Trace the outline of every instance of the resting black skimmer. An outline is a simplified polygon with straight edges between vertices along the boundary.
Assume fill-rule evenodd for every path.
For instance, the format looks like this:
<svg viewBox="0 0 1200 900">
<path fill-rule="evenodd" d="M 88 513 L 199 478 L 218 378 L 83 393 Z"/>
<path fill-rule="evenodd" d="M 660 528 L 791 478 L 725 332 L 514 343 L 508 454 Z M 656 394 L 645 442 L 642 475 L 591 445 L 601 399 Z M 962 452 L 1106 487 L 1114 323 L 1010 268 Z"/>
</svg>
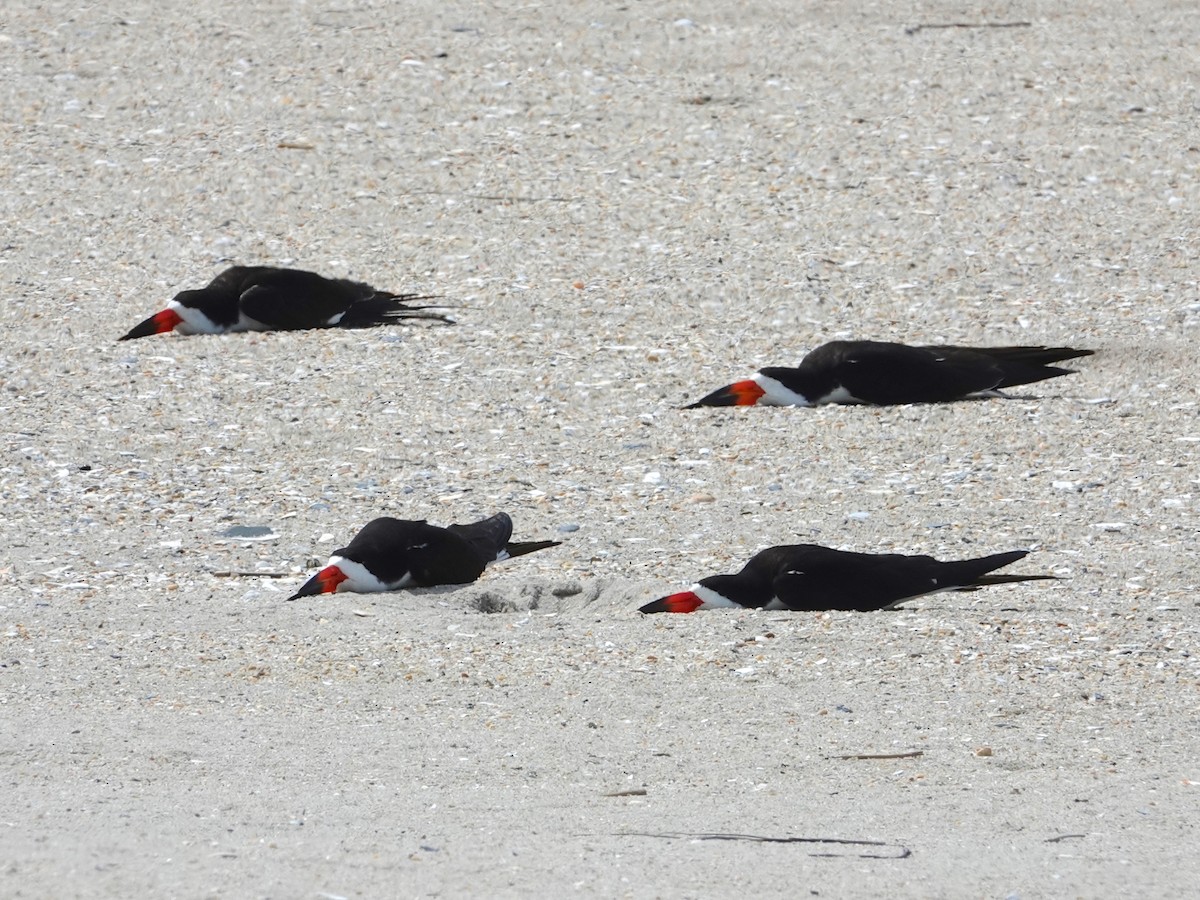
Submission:
<svg viewBox="0 0 1200 900">
<path fill-rule="evenodd" d="M 300 330 L 332 327 L 361 328 L 425 318 L 452 325 L 453 319 L 430 310 L 438 304 L 409 306 L 414 301 L 436 299 L 432 296 L 384 292 L 365 284 L 343 279 L 329 279 L 311 272 L 286 268 L 233 266 L 220 274 L 204 289 L 180 291 L 160 312 L 138 324 L 119 340 L 128 340 L 175 330 L 182 334 L 218 334 L 240 331 Z"/>
<path fill-rule="evenodd" d="M 1065 375 L 1075 371 L 1048 364 L 1090 355 L 1095 351 L 1060 347 L 1026 346 L 979 348 L 951 346 L 917 346 L 875 341 L 833 341 L 810 351 L 795 368 L 777 367 L 763 368 L 749 379 L 726 386 L 685 407 L 766 405 L 787 406 L 815 406 L 828 403 L 885 405 L 944 402 L 974 397 L 1006 397 L 1002 389 Z"/>
<path fill-rule="evenodd" d="M 510 516 L 503 512 L 472 524 L 438 527 L 421 520 L 404 520 L 387 517 L 376 518 L 363 527 L 347 546 L 334 552 L 325 567 L 307 581 L 289 600 L 312 595 L 342 591 L 365 592 L 394 591 L 409 588 L 473 583 L 490 563 L 558 545 L 559 541 L 510 542 L 513 526 Z"/>
<path fill-rule="evenodd" d="M 872 554 L 841 551 L 813 544 L 775 546 L 756 553 L 737 575 L 719 575 L 703 578 L 687 590 L 664 597 L 640 608 L 641 613 L 683 613 L 712 608 L 759 608 L 771 610 L 815 611 L 838 610 L 866 612 L 890 608 L 910 599 L 942 591 L 973 590 L 984 586 L 1034 580 L 1053 580 L 1051 575 L 993 575 L 987 574 L 1025 557 L 1029 551 L 1004 552 L 974 559 L 945 562 L 924 555 Z"/>
</svg>

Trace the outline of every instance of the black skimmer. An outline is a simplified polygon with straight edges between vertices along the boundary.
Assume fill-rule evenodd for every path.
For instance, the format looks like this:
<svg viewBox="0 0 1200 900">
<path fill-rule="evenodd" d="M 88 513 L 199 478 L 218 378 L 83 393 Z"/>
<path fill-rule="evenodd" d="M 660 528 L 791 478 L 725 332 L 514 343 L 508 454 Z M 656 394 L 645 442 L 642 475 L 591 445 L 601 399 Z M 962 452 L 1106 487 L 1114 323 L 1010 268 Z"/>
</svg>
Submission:
<svg viewBox="0 0 1200 900">
<path fill-rule="evenodd" d="M 685 613 L 708 608 L 759 608 L 771 610 L 815 611 L 838 610 L 865 612 L 890 608 L 910 599 L 942 591 L 971 590 L 990 585 L 1056 578 L 1049 575 L 995 575 L 987 574 L 1025 557 L 1029 551 L 1004 552 L 974 559 L 945 562 L 924 555 L 872 554 L 841 551 L 813 544 L 774 546 L 755 554 L 737 575 L 719 575 L 703 578 L 687 590 L 664 597 L 640 608 L 641 613 Z"/>
<path fill-rule="evenodd" d="M 1060 347 L 1026 346 L 979 348 L 951 346 L 917 346 L 875 341 L 833 341 L 810 351 L 795 368 L 773 367 L 761 369 L 748 380 L 739 381 L 711 393 L 687 407 L 768 405 L 809 407 L 828 403 L 885 405 L 944 402 L 975 397 L 1006 397 L 1002 389 L 1069 374 L 1074 371 L 1049 364 L 1090 355 L 1095 351 Z"/>
<path fill-rule="evenodd" d="M 205 289 L 180 291 L 163 310 L 132 328 L 121 340 L 128 340 L 175 330 L 182 334 L 220 334 L 238 331 L 296 330 L 332 327 L 363 328 L 414 319 L 429 319 L 451 324 L 454 320 L 430 310 L 433 305 L 409 306 L 412 301 L 435 299 L 431 296 L 384 292 L 362 283 L 341 279 L 329 279 L 311 272 L 286 268 L 234 266 L 217 275 Z"/>
<path fill-rule="evenodd" d="M 363 527 L 347 546 L 335 551 L 323 569 L 309 579 L 289 600 L 312 595 L 342 591 L 365 592 L 393 591 L 413 587 L 474 583 L 490 563 L 558 545 L 559 541 L 510 542 L 513 526 L 511 518 L 502 512 L 488 518 L 468 525 L 433 526 L 422 520 L 404 520 L 387 517 L 376 518 Z"/>
</svg>

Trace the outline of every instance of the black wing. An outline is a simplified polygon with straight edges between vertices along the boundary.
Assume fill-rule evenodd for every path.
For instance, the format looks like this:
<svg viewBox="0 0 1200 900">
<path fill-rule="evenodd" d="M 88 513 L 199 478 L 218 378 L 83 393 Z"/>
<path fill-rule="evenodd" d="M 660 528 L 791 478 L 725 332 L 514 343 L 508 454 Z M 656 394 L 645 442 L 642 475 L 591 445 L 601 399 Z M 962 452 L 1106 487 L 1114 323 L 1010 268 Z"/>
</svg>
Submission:
<svg viewBox="0 0 1200 900">
<path fill-rule="evenodd" d="M 963 348 L 945 347 L 916 347 L 888 342 L 856 341 L 852 342 L 832 342 L 816 349 L 803 359 L 801 368 L 828 368 L 834 379 L 860 401 L 880 405 L 947 401 L 959 399 L 969 394 L 995 389 L 1003 380 L 1003 372 L 999 363 L 987 356 Z"/>
<path fill-rule="evenodd" d="M 356 300 L 372 295 L 371 288 L 351 282 L 327 279 L 314 273 L 293 269 L 253 268 L 242 282 L 239 302 L 241 310 L 248 316 L 270 328 L 278 330 L 293 330 L 328 327 L 334 317 L 344 314 Z"/>
<path fill-rule="evenodd" d="M 936 591 L 1006 582 L 984 578 L 988 573 L 1024 557 L 1028 551 L 1013 551 L 970 560 L 943 562 L 929 556 L 892 554 L 869 554 L 840 551 L 814 545 L 797 545 L 779 559 L 780 568 L 773 584 L 775 597 L 792 610 L 848 610 L 864 612 L 886 608 L 902 601 Z"/>
<path fill-rule="evenodd" d="M 478 548 L 450 529 L 431 525 L 422 520 L 404 520 L 382 517 L 371 521 L 360 531 L 346 548 L 334 552 L 338 555 L 368 564 L 371 571 L 383 582 L 395 582 L 409 572 L 417 585 L 463 584 L 476 581 L 489 559 L 484 557 Z"/>
<path fill-rule="evenodd" d="M 513 523 L 510 516 L 502 511 L 490 517 L 477 522 L 464 525 L 455 524 L 449 526 L 446 530 L 456 535 L 476 549 L 479 554 L 489 562 L 496 561 L 510 539 L 513 531 Z"/>
<path fill-rule="evenodd" d="M 394 293 L 378 291 L 365 284 L 346 281 L 341 283 L 368 293 L 353 303 L 339 322 L 337 327 L 350 329 L 374 327 L 381 325 L 406 324 L 413 320 L 434 321 L 449 325 L 454 324 L 455 320 L 445 313 L 440 313 L 432 310 L 447 307 L 446 303 L 418 303 L 425 300 L 440 300 L 440 296 L 414 293 Z"/>
</svg>

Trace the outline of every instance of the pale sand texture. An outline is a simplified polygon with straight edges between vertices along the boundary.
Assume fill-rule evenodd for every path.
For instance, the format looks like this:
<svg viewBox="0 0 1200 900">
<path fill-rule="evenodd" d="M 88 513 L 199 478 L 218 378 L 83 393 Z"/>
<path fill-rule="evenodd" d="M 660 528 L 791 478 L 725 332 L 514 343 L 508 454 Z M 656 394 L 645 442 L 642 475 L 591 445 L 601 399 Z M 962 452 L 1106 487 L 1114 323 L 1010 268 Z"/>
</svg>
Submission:
<svg viewBox="0 0 1200 900">
<path fill-rule="evenodd" d="M 8 897 L 759 896 L 1041 897 L 1178 895 L 1195 890 L 1200 806 L 1197 527 L 1200 139 L 1200 19 L 1191 3 L 996 4 L 618 4 L 275 3 L 10 3 L 0 19 L 2 384 L 0 644 L 0 894 Z M 678 411 L 706 391 L 837 336 L 988 344 L 1061 343 L 1103 350 L 1020 400 L 887 409 Z M 863 551 L 929 552 L 949 558 L 1034 546 L 1014 571 L 1053 572 L 1065 580 L 931 598 L 889 615 L 715 613 L 644 618 L 635 608 L 702 575 L 734 569 L 760 547 L 803 540 Z M 460 304 L 458 327 L 113 341 L 181 289 L 202 284 L 230 262 L 290 264 L 393 288 L 440 292 Z M 375 514 L 463 521 L 504 508 L 521 539 L 561 538 L 563 546 L 501 565 L 468 589 L 281 602 L 327 554 Z M 716 833 L 879 841 L 882 846 L 693 840 L 635 834 Z M 221 536 L 231 525 L 270 526 L 275 539 L 250 544 Z M 905 30 L 916 23 L 1019 22 L 1029 27 Z M 843 761 L 838 755 L 913 752 L 918 758 Z M 218 576 L 228 571 L 288 572 L 285 579 Z"/>
</svg>

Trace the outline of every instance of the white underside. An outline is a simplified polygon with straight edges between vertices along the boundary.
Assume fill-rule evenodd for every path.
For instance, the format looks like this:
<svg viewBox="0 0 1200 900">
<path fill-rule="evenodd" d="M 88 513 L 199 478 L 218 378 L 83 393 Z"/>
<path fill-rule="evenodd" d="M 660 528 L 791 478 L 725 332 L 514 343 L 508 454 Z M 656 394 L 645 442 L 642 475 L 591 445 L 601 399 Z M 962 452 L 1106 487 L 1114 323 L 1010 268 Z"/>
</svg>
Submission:
<svg viewBox="0 0 1200 900">
<path fill-rule="evenodd" d="M 963 590 L 963 586 L 950 586 L 952 587 L 936 588 L 926 592 L 905 597 L 895 601 L 881 609 L 891 609 L 901 604 L 917 599 L 939 593 Z"/>
<path fill-rule="evenodd" d="M 825 404 L 857 404 L 863 402 L 840 386 L 823 396 L 811 400 L 803 395 L 791 390 L 777 380 L 757 372 L 751 379 L 761 387 L 765 393 L 757 402 L 761 405 L 794 406 L 808 407 Z"/>
<path fill-rule="evenodd" d="M 247 316 L 243 313 L 239 311 L 239 319 L 237 323 L 229 329 L 232 332 L 255 331 L 264 331 L 271 330 L 271 327 Z"/>
<path fill-rule="evenodd" d="M 357 562 L 334 554 L 327 562 L 327 566 L 335 566 L 348 577 L 337 586 L 337 591 L 360 592 L 358 593 L 393 591 L 409 587 L 414 583 L 411 573 L 407 573 L 394 583 L 385 583 L 372 574 L 365 566 Z"/>
<path fill-rule="evenodd" d="M 742 605 L 729 599 L 709 588 L 698 583 L 691 586 L 690 591 L 703 601 L 699 609 L 731 608 L 738 609 L 745 609 Z M 785 610 L 789 608 L 775 597 L 762 608 L 766 610 Z"/>
<path fill-rule="evenodd" d="M 854 396 L 842 386 L 838 386 L 826 395 L 817 399 L 815 405 L 832 404 L 860 404 L 864 402 Z"/>
</svg>

